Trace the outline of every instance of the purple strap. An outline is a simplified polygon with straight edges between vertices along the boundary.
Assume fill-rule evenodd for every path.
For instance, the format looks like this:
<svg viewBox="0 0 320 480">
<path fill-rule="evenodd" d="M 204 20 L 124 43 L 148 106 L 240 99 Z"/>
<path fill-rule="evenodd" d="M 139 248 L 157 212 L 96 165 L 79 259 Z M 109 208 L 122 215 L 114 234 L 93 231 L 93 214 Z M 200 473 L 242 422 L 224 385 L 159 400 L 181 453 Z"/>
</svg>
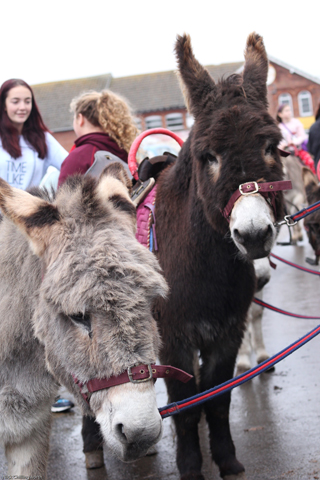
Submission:
<svg viewBox="0 0 320 480">
<path fill-rule="evenodd" d="M 296 135 L 292 132 L 291 131 L 282 121 L 281 123 L 292 136 Z"/>
</svg>

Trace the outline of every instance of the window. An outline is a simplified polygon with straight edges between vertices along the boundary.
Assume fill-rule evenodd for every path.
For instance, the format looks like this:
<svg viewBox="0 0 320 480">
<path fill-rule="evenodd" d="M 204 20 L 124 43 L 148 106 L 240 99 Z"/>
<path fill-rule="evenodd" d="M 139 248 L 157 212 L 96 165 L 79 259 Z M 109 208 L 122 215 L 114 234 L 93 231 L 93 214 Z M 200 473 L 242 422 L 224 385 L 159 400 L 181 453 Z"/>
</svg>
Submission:
<svg viewBox="0 0 320 480">
<path fill-rule="evenodd" d="M 191 128 L 194 123 L 194 119 L 193 115 L 192 115 L 188 112 L 186 115 L 186 122 L 187 128 Z"/>
<path fill-rule="evenodd" d="M 172 113 L 167 115 L 166 116 L 166 124 L 167 128 L 173 131 L 183 130 L 184 128 L 183 116 L 182 113 Z"/>
<path fill-rule="evenodd" d="M 156 115 L 152 115 L 145 118 L 146 129 L 149 129 L 162 127 L 162 120 L 161 116 Z"/>
<path fill-rule="evenodd" d="M 137 127 L 140 132 L 142 129 L 142 123 L 140 118 L 139 117 L 135 117 L 134 119 L 136 127 Z"/>
<path fill-rule="evenodd" d="M 302 91 L 298 94 L 299 112 L 300 116 L 303 117 L 312 116 L 313 114 L 312 97 L 309 91 Z"/>
<path fill-rule="evenodd" d="M 284 93 L 280 95 L 279 94 L 278 101 L 279 105 L 285 104 L 290 106 L 292 112 L 293 112 L 293 108 L 292 99 L 291 95 L 288 93 Z"/>
</svg>

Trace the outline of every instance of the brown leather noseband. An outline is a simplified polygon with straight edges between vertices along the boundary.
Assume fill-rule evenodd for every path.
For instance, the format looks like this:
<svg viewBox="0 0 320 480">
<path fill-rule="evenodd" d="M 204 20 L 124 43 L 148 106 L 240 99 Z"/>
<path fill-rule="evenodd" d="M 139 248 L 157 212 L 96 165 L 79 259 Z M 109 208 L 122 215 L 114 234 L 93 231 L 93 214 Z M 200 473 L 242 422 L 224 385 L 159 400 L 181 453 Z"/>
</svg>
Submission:
<svg viewBox="0 0 320 480">
<path fill-rule="evenodd" d="M 276 193 L 279 191 L 288 190 L 292 189 L 292 185 L 291 181 L 277 181 L 273 182 L 264 182 L 266 183 L 249 182 L 239 185 L 238 189 L 234 192 L 223 211 L 223 216 L 230 222 L 230 216 L 235 203 L 241 196 L 245 196 L 257 193 L 263 196 L 267 201 L 269 200 L 274 212 L 276 218 L 276 202 L 275 204 Z"/>
<path fill-rule="evenodd" d="M 120 375 L 107 378 L 97 379 L 99 378 L 92 379 L 87 382 L 82 383 L 73 375 L 74 382 L 78 385 L 81 394 L 85 401 L 89 404 L 91 394 L 97 391 L 109 388 L 118 385 L 130 382 L 136 384 L 158 379 L 159 378 L 169 378 L 178 380 L 186 384 L 193 376 L 177 368 L 171 366 L 150 364 L 145 365 L 137 365 L 132 367 L 128 367 L 126 371 L 122 372 Z"/>
</svg>

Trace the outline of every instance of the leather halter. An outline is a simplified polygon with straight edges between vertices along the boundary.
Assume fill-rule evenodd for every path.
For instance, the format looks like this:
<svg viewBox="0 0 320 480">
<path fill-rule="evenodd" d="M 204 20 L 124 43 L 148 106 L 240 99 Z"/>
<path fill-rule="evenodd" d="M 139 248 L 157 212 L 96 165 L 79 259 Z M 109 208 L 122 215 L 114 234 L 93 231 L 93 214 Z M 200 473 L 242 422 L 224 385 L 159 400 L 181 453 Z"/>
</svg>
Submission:
<svg viewBox="0 0 320 480">
<path fill-rule="evenodd" d="M 165 378 L 176 379 L 186 384 L 193 376 L 177 368 L 171 366 L 150 364 L 138 365 L 130 367 L 124 372 L 117 376 L 113 376 L 106 378 L 99 379 L 97 378 L 89 380 L 88 382 L 82 383 L 73 375 L 73 380 L 79 388 L 81 394 L 85 401 L 89 404 L 91 394 L 97 391 L 109 388 L 118 385 L 131 382 L 136 384 L 158 379 L 159 378 Z"/>
<path fill-rule="evenodd" d="M 288 190 L 292 189 L 292 185 L 291 181 L 277 181 L 273 182 L 260 183 L 254 182 L 249 182 L 239 185 L 238 189 L 234 192 L 223 211 L 223 216 L 229 221 L 232 210 L 235 203 L 241 196 L 245 196 L 256 193 L 260 194 L 267 200 L 269 199 L 271 202 L 275 216 L 276 216 L 276 211 L 275 198 L 278 191 Z"/>
</svg>

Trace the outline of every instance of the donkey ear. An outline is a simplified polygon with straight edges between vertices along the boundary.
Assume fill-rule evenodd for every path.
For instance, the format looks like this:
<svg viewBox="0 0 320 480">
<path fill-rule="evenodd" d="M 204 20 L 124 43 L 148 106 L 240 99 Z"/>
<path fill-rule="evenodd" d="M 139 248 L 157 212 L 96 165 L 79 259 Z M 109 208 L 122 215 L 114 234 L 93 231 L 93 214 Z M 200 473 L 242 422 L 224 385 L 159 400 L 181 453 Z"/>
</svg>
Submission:
<svg viewBox="0 0 320 480">
<path fill-rule="evenodd" d="M 216 89 L 214 81 L 207 70 L 198 62 L 194 56 L 191 45 L 191 40 L 189 35 L 185 34 L 182 36 L 177 35 L 175 50 L 179 68 L 180 80 L 182 83 L 182 90 L 185 97 L 188 108 L 195 117 L 202 112 L 203 106 L 211 95 L 214 101 L 215 88 Z"/>
<path fill-rule="evenodd" d="M 302 172 L 303 182 L 305 187 L 317 188 L 319 184 L 318 178 L 316 176 L 308 167 L 304 167 L 302 168 Z"/>
<path fill-rule="evenodd" d="M 111 202 L 116 208 L 132 215 L 135 222 L 136 213 L 136 209 L 132 201 L 130 196 L 132 189 L 132 183 L 124 167 L 119 163 L 115 162 L 106 167 L 101 174 L 98 183 L 97 192 L 98 190 L 98 195 L 102 202 Z"/>
<path fill-rule="evenodd" d="M 55 206 L 38 197 L 32 195 L 22 190 L 12 187 L 0 177 L 0 208 L 3 214 L 15 224 L 29 240 L 32 249 L 36 255 L 41 256 L 44 252 L 50 240 L 53 225 L 60 221 L 60 216 L 56 206 Z"/>
<path fill-rule="evenodd" d="M 243 86 L 248 98 L 257 101 L 261 101 L 266 106 L 268 106 L 267 94 L 267 90 L 268 60 L 262 37 L 254 32 L 249 35 L 244 56 L 245 56 L 245 62 L 243 74 Z"/>
</svg>

